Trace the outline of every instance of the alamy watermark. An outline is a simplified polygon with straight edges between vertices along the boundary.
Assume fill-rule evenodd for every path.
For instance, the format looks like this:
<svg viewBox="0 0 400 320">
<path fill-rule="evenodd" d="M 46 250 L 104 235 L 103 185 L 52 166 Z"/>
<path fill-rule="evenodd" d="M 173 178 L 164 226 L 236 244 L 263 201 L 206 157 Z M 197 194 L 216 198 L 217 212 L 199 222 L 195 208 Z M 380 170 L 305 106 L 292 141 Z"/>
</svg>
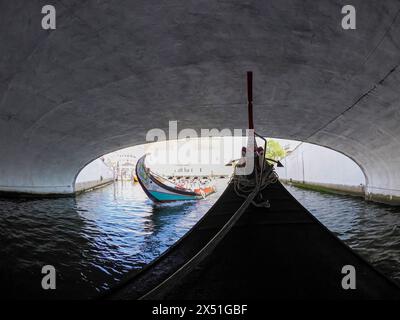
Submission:
<svg viewBox="0 0 400 320">
<path fill-rule="evenodd" d="M 44 275 L 41 282 L 42 289 L 47 290 L 52 289 L 50 290 L 55 290 L 56 288 L 56 271 L 54 266 L 50 265 L 46 265 L 42 267 L 41 273 L 44 274 Z"/>
<path fill-rule="evenodd" d="M 41 25 L 44 30 L 56 30 L 56 9 L 54 5 L 47 4 L 42 7 L 41 12 L 44 16 L 41 21 Z M 344 30 L 352 29 L 352 30 L 356 29 L 356 8 L 352 5 L 346 5 L 341 8 L 341 12 L 344 16 L 341 21 L 341 25 Z"/>
<path fill-rule="evenodd" d="M 168 132 L 158 128 L 149 130 L 146 135 L 146 142 L 157 142 L 157 144 L 148 145 L 145 152 L 151 155 L 148 160 L 151 165 L 169 165 L 173 164 L 182 165 L 226 165 L 231 162 L 242 158 L 244 166 L 237 169 L 236 173 L 240 175 L 250 174 L 253 170 L 254 166 L 254 155 L 255 151 L 254 130 L 233 129 L 233 130 L 227 128 L 221 129 L 200 129 L 199 132 L 190 128 L 185 128 L 178 131 L 178 121 L 169 121 Z M 237 146 L 241 146 L 241 150 L 238 150 Z"/>
<path fill-rule="evenodd" d="M 352 30 L 356 29 L 356 10 L 354 6 L 350 5 L 346 5 L 342 7 L 341 12 L 343 15 L 344 13 L 344 17 L 342 18 L 341 25 L 344 30 L 347 30 L 352 29 Z"/>
<path fill-rule="evenodd" d="M 342 279 L 341 284 L 343 289 L 346 290 L 350 290 L 348 289 L 355 290 L 356 288 L 356 270 L 354 266 L 350 265 L 346 265 L 342 267 L 341 273 L 345 275 Z"/>
<path fill-rule="evenodd" d="M 41 13 L 44 14 L 44 17 L 42 18 L 41 25 L 44 30 L 50 30 L 48 29 L 55 30 L 56 28 L 56 8 L 52 5 L 46 5 L 42 7 Z"/>
</svg>

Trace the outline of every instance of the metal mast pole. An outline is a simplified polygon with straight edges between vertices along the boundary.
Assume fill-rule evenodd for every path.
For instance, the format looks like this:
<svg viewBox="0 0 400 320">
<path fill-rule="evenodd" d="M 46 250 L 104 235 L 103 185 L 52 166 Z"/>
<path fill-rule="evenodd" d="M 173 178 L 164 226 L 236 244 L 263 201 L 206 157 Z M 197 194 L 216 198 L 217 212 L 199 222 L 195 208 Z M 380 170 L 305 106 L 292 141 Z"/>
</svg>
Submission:
<svg viewBox="0 0 400 320">
<path fill-rule="evenodd" d="M 253 75 L 252 71 L 248 71 L 247 74 L 247 86 L 248 106 L 248 128 L 250 129 L 254 129 L 253 114 Z"/>
</svg>

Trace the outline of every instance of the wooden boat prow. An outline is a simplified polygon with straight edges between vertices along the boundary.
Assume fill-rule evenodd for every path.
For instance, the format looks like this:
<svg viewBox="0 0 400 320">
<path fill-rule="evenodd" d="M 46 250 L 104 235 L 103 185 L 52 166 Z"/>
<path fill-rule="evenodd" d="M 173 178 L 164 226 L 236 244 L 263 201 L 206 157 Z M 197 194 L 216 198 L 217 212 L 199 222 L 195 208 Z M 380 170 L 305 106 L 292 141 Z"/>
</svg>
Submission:
<svg viewBox="0 0 400 320">
<path fill-rule="evenodd" d="M 211 187 L 191 189 L 187 189 L 177 185 L 170 181 L 154 173 L 146 166 L 145 161 L 147 154 L 139 159 L 136 166 L 136 175 L 141 186 L 148 197 L 155 202 L 169 202 L 174 201 L 197 200 L 202 199 L 215 192 L 215 188 Z"/>
</svg>

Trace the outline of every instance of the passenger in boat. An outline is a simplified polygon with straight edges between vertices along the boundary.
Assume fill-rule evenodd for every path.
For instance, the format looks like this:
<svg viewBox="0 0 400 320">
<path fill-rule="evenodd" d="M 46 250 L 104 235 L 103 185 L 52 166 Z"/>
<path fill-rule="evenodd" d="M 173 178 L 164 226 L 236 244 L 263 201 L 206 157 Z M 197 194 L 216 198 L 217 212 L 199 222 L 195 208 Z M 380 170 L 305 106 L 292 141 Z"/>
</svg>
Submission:
<svg viewBox="0 0 400 320">
<path fill-rule="evenodd" d="M 263 163 L 263 161 L 265 161 L 264 149 L 261 146 L 257 148 L 256 151 L 259 162 L 258 165 L 259 163 L 259 168 L 261 168 Z"/>
<path fill-rule="evenodd" d="M 193 190 L 197 189 L 201 189 L 202 188 L 201 181 L 197 179 L 195 179 L 192 185 L 193 186 Z"/>
<path fill-rule="evenodd" d="M 177 186 L 182 189 L 184 188 L 184 183 L 183 179 L 179 179 L 177 183 Z"/>
<path fill-rule="evenodd" d="M 241 157 L 238 162 L 236 166 L 239 167 L 244 167 L 246 164 L 246 158 L 245 160 L 246 154 L 246 147 L 243 146 L 241 152 Z"/>
</svg>

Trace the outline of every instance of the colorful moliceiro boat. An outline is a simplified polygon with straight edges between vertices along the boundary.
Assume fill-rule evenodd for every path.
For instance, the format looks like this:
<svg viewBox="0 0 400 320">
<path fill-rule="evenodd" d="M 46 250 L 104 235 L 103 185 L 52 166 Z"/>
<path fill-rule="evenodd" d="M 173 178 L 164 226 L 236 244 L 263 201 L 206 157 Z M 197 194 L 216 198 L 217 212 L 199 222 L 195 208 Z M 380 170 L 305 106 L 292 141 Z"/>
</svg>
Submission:
<svg viewBox="0 0 400 320">
<path fill-rule="evenodd" d="M 147 195 L 150 199 L 156 202 L 164 202 L 188 200 L 197 200 L 202 199 L 215 192 L 215 188 L 211 187 L 192 189 L 183 188 L 164 178 L 150 171 L 150 169 L 146 167 L 145 163 L 146 155 L 145 155 L 139 159 L 136 165 L 136 175 L 140 184 Z"/>
</svg>

